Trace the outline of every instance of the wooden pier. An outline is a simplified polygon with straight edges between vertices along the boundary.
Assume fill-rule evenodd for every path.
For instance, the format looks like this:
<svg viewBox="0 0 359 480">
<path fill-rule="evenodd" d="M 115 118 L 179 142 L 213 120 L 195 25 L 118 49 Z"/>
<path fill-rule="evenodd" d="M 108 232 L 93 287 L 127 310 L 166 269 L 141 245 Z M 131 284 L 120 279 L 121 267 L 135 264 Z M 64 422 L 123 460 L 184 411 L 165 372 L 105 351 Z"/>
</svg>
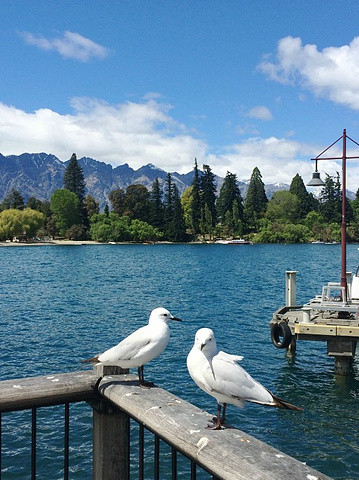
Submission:
<svg viewBox="0 0 359 480">
<path fill-rule="evenodd" d="M 149 389 L 138 387 L 138 377 L 128 374 L 99 376 L 98 372 L 88 371 L 4 381 L 0 383 L 0 412 L 41 407 L 69 402 L 88 401 L 93 408 L 93 480 L 129 480 L 131 442 L 128 423 L 134 421 L 151 432 L 158 439 L 172 446 L 172 455 L 178 452 L 188 458 L 193 466 L 191 478 L 196 478 L 195 470 L 196 466 L 204 469 L 213 479 L 232 480 L 264 479 L 269 480 L 300 480 L 309 478 L 313 480 L 330 480 L 329 477 L 238 429 L 229 427 L 220 431 L 209 430 L 206 425 L 213 418 L 209 414 L 169 392 L 155 386 Z M 165 478 L 177 478 L 177 474 L 169 471 Z M 154 462 L 156 466 L 161 459 L 157 448 L 158 457 Z M 36 464 L 33 470 L 32 478 L 36 478 Z M 160 478 L 159 468 L 153 478 Z M 32 451 L 36 452 L 36 444 Z"/>
<path fill-rule="evenodd" d="M 335 359 L 335 373 L 343 375 L 349 374 L 351 365 L 355 355 L 357 343 L 359 339 L 359 297 L 358 290 L 359 274 L 352 276 L 348 273 L 348 284 L 347 288 L 342 287 L 340 283 L 330 282 L 324 286 L 321 295 L 317 295 L 306 304 L 300 306 L 296 305 L 296 271 L 286 271 L 286 305 L 275 312 L 270 323 L 272 343 L 278 348 L 285 348 L 295 354 L 297 340 L 320 341 L 327 341 L 327 354 Z"/>
</svg>

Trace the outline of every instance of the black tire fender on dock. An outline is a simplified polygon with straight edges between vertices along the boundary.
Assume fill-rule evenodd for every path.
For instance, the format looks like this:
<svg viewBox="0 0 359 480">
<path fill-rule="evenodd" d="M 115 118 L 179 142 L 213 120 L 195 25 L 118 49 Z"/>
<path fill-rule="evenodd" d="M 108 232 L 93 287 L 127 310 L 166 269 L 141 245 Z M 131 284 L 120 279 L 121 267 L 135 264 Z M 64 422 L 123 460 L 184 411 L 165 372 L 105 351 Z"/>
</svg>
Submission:
<svg viewBox="0 0 359 480">
<path fill-rule="evenodd" d="M 273 323 L 271 326 L 271 340 L 274 346 L 279 349 L 288 348 L 291 343 L 292 337 L 291 329 L 285 321 L 282 321 L 278 323 Z"/>
</svg>

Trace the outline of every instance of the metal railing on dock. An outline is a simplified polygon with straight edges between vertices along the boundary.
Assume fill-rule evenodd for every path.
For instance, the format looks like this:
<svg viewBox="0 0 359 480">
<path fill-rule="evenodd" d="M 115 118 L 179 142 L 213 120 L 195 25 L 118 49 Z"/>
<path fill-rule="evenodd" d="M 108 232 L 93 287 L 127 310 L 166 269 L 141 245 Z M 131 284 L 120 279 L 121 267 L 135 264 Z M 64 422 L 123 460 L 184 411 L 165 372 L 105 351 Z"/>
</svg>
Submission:
<svg viewBox="0 0 359 480">
<path fill-rule="evenodd" d="M 26 410 L 31 411 L 30 462 L 30 470 L 23 478 L 37 479 L 37 411 L 43 407 L 64 404 L 62 430 L 58 435 L 63 435 L 61 474 L 65 480 L 71 477 L 69 470 L 72 451 L 69 431 L 71 422 L 70 403 L 86 401 L 91 405 L 93 412 L 93 460 L 92 475 L 94 480 L 120 480 L 152 478 L 161 480 L 183 478 L 210 478 L 228 480 L 264 479 L 269 480 L 300 480 L 309 478 L 325 480 L 329 478 L 306 465 L 235 428 L 216 431 L 206 428 L 211 418 L 209 414 L 169 392 L 157 387 L 147 389 L 138 387 L 137 377 L 127 374 L 106 376 L 100 381 L 97 373 L 90 371 L 45 376 L 0 382 L 0 467 L 9 462 L 8 457 L 5 462 L 2 434 L 8 415 L 1 416 L 3 412 Z M 6 472 L 2 472 L 1 480 L 6 479 Z M 146 470 L 148 463 L 151 467 L 150 475 Z M 183 467 L 188 473 L 183 477 Z"/>
</svg>

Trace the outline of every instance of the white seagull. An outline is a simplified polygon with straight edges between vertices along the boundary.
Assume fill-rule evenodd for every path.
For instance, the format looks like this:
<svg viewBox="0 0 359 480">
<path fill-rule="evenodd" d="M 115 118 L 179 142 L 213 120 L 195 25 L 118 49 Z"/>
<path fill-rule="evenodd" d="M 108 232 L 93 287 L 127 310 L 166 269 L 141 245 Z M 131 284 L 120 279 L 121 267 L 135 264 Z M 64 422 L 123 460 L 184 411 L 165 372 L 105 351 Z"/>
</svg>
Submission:
<svg viewBox="0 0 359 480">
<path fill-rule="evenodd" d="M 97 363 L 125 368 L 131 368 L 138 367 L 139 382 L 141 386 L 149 385 L 144 379 L 143 366 L 158 356 L 164 351 L 168 344 L 170 336 L 170 330 L 168 324 L 171 320 L 181 321 L 181 319 L 175 317 L 165 308 L 159 307 L 152 311 L 149 318 L 148 324 L 138 329 L 120 342 L 119 344 L 92 358 L 84 360 L 80 363 Z"/>
<path fill-rule="evenodd" d="M 228 354 L 222 351 L 218 351 L 214 334 L 212 330 L 208 328 L 201 328 L 196 333 L 194 345 L 187 358 L 187 367 L 191 377 L 198 386 L 204 391 L 215 398 L 218 404 L 217 421 L 213 428 L 220 429 L 225 420 L 225 414 L 227 403 L 243 408 L 246 401 L 274 407 L 295 410 L 303 410 L 275 396 L 263 386 L 252 378 L 238 363 L 244 357 Z M 223 406 L 222 417 L 221 416 L 221 407 Z"/>
</svg>

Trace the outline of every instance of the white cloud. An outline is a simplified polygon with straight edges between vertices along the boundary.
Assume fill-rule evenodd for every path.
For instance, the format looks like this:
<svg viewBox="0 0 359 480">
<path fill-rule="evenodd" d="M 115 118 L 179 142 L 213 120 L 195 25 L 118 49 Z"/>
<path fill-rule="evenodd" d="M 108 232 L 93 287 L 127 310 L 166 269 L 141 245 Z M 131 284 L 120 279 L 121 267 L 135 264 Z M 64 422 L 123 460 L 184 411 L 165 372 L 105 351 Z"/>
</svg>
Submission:
<svg viewBox="0 0 359 480">
<path fill-rule="evenodd" d="M 128 163 L 134 168 L 138 168 L 147 163 L 152 163 L 161 168 L 172 171 L 176 170 L 181 173 L 186 173 L 193 168 L 195 156 L 205 157 L 206 145 L 201 141 L 183 132 L 183 126 L 178 124 L 169 114 L 170 105 L 150 100 L 141 103 L 129 102 L 117 105 L 111 105 L 96 99 L 78 98 L 72 100 L 73 114 L 61 115 L 49 109 L 40 109 L 30 113 L 0 103 L 0 150 L 3 155 L 18 154 L 25 152 L 43 152 L 52 153 L 62 160 L 68 159 L 72 152 L 76 152 L 78 157 L 89 156 L 113 165 Z"/>
<path fill-rule="evenodd" d="M 315 165 L 309 160 L 322 151 L 325 146 L 313 146 L 302 144 L 291 139 L 270 137 L 266 138 L 255 137 L 237 144 L 225 146 L 218 152 L 212 153 L 210 147 L 202 140 L 188 133 L 183 125 L 178 124 L 171 115 L 171 106 L 153 99 L 112 105 L 96 99 L 78 98 L 72 100 L 73 114 L 62 115 L 49 109 L 40 109 L 31 113 L 0 103 L 0 151 L 3 155 L 45 152 L 55 154 L 61 161 L 68 160 L 74 151 L 80 159 L 84 155 L 115 166 L 127 163 L 135 170 L 146 164 L 151 163 L 164 170 L 185 173 L 193 170 L 195 156 L 200 167 L 204 164 L 209 164 L 216 175 L 225 176 L 227 171 L 237 174 L 238 180 L 248 180 L 254 168 L 258 166 L 265 184 L 280 182 L 289 183 L 298 172 L 306 183 L 310 179 Z M 322 161 L 319 167 L 325 179 L 324 171 L 332 175 L 341 168 L 339 163 Z M 359 170 L 351 165 L 348 187 L 355 191 L 359 182 Z"/>
<path fill-rule="evenodd" d="M 350 44 L 337 47 L 326 47 L 320 52 L 316 45 L 303 45 L 301 39 L 288 36 L 279 40 L 275 60 L 271 62 L 268 57 L 257 67 L 272 80 L 285 84 L 298 85 L 319 97 L 326 98 L 336 103 L 345 105 L 355 110 L 359 110 L 359 37 L 355 37 Z"/>
<path fill-rule="evenodd" d="M 252 118 L 254 118 L 265 121 L 268 121 L 273 119 L 272 113 L 271 112 L 267 107 L 263 106 L 256 106 L 249 110 L 249 111 L 247 115 Z"/>
<path fill-rule="evenodd" d="M 29 32 L 22 32 L 21 35 L 27 44 L 35 46 L 43 50 L 52 51 L 56 51 L 65 58 L 71 58 L 85 62 L 92 58 L 104 59 L 109 55 L 110 50 L 75 32 L 65 31 L 62 37 L 55 38 L 50 40 L 40 35 L 35 35 Z"/>
</svg>

